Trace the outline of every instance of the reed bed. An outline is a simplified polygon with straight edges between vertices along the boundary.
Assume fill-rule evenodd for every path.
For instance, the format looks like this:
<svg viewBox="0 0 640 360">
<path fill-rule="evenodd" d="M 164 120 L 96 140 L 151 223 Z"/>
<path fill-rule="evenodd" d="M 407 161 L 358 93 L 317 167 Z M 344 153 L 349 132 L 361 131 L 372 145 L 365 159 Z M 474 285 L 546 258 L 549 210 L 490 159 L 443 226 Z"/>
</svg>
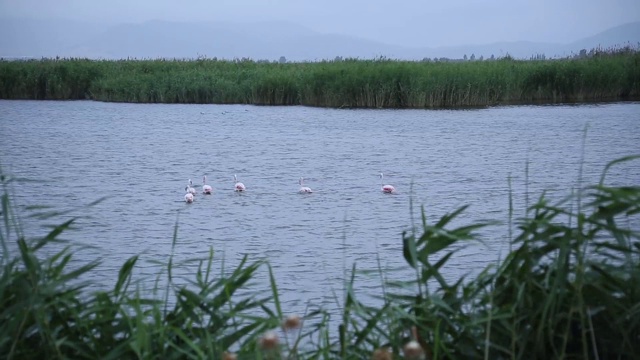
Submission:
<svg viewBox="0 0 640 360">
<path fill-rule="evenodd" d="M 71 266 L 73 244 L 61 246 L 60 236 L 73 224 L 73 218 L 54 228 L 47 236 L 31 240 L 25 239 L 10 201 L 10 185 L 14 180 L 1 174 L 4 193 L 2 197 L 0 303 L 0 351 L 6 359 L 40 358 L 109 359 L 433 359 L 636 359 L 640 357 L 640 215 L 640 189 L 637 185 L 609 187 L 604 178 L 609 167 L 640 159 L 640 155 L 614 161 L 606 166 L 600 183 L 574 191 L 559 203 L 551 204 L 542 195 L 529 209 L 526 217 L 517 220 L 509 254 L 472 278 L 446 279 L 442 271 L 465 243 L 478 241 L 476 231 L 492 224 L 484 220 L 457 227 L 451 225 L 466 209 L 462 206 L 433 223 L 427 222 L 424 210 L 421 224 L 402 234 L 403 256 L 408 267 L 415 270 L 415 278 L 383 283 L 382 305 L 372 306 L 359 300 L 355 288 L 357 273 L 355 263 L 345 284 L 339 320 L 321 309 L 299 316 L 288 314 L 280 302 L 274 274 L 266 262 L 240 261 L 233 270 L 219 274 L 211 269 L 217 260 L 212 248 L 209 257 L 201 260 L 199 270 L 186 282 L 178 282 L 172 275 L 173 260 L 169 253 L 163 268 L 169 279 L 166 284 L 156 285 L 155 296 L 140 294 L 131 275 L 138 259 L 136 255 L 124 262 L 113 288 L 90 292 L 81 278 L 95 269 L 96 260 L 81 266 Z M 270 292 L 247 292 L 249 281 L 260 271 L 268 271 Z M 177 226 L 172 242 L 176 246 L 178 234 Z"/>
<path fill-rule="evenodd" d="M 589 57 L 554 60 L 517 60 L 505 58 L 494 61 L 420 62 L 381 59 L 373 60 L 348 60 L 298 63 L 278 63 L 258 62 L 246 59 L 231 61 L 211 59 L 185 60 L 126 60 L 48 59 L 24 61 L 0 61 L 0 99 L 89 99 L 101 101 L 151 103 L 245 104 L 266 105 L 299 105 L 341 108 L 443 108 L 480 107 L 504 104 L 522 104 L 634 100 L 640 99 L 640 54 L 636 49 L 624 48 L 610 51 L 595 51 Z"/>
</svg>

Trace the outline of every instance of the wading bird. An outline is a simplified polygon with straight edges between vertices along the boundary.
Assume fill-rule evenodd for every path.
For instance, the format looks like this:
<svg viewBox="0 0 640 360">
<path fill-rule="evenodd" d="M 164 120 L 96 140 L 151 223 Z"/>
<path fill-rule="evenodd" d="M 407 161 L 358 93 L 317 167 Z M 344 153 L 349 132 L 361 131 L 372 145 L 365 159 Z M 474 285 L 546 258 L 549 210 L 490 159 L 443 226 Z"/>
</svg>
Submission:
<svg viewBox="0 0 640 360">
<path fill-rule="evenodd" d="M 240 182 L 238 182 L 236 175 L 234 175 L 235 187 L 235 191 L 241 191 L 239 192 L 245 191 L 246 188 L 244 184 Z"/>
<path fill-rule="evenodd" d="M 299 181 L 299 185 L 301 186 L 299 190 L 300 193 L 310 193 L 314 192 L 310 188 L 303 185 L 303 177 L 300 177 Z"/>
<path fill-rule="evenodd" d="M 206 183 L 206 176 L 207 175 L 203 176 L 203 194 L 207 194 L 211 195 L 213 190 L 211 186 L 207 184 Z"/>
<path fill-rule="evenodd" d="M 192 182 L 192 181 L 190 178 L 188 181 L 187 189 L 186 187 L 188 193 L 192 194 L 194 196 L 196 195 L 196 191 L 194 187 L 193 189 Z"/>
<path fill-rule="evenodd" d="M 383 180 L 383 175 L 384 174 L 380 173 L 381 187 L 382 192 L 387 193 L 393 193 L 395 192 L 395 188 L 391 185 L 384 185 Z"/>
<path fill-rule="evenodd" d="M 184 199 L 186 203 L 192 203 L 194 201 L 194 197 L 192 193 L 188 192 L 189 191 L 188 188 L 189 188 L 188 185 L 185 189 L 187 192 L 187 194 L 185 194 Z"/>
</svg>

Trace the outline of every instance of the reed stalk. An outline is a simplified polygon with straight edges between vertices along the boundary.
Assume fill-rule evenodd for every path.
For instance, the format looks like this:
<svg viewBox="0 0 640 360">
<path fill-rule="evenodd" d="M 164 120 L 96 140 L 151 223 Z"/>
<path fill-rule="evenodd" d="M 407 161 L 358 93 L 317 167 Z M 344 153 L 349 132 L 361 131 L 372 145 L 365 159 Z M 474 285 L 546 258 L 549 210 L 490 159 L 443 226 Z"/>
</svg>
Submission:
<svg viewBox="0 0 640 360">
<path fill-rule="evenodd" d="M 172 255 L 162 269 L 169 282 L 149 295 L 138 288 L 134 276 L 138 255 L 123 262 L 112 288 L 92 292 L 83 278 L 97 269 L 98 259 L 73 266 L 74 247 L 59 240 L 75 220 L 67 220 L 41 238 L 26 239 L 10 202 L 10 183 L 16 181 L 0 172 L 3 191 L 0 237 L 3 249 L 0 278 L 0 351 L 6 359 L 38 358 L 165 359 L 211 358 L 222 359 L 389 359 L 393 358 L 466 359 L 529 359 L 533 358 L 582 359 L 637 359 L 640 355 L 640 252 L 640 187 L 633 185 L 610 187 L 605 184 L 606 170 L 640 158 L 633 155 L 608 163 L 598 184 L 579 188 L 554 205 L 542 196 L 529 206 L 526 217 L 516 220 L 518 232 L 513 236 L 508 254 L 473 277 L 451 278 L 445 275 L 448 261 L 463 247 L 478 240 L 477 231 L 495 223 L 483 221 L 455 227 L 451 226 L 465 210 L 464 206 L 430 223 L 423 208 L 422 223 L 403 235 L 403 256 L 408 268 L 415 271 L 415 279 L 385 280 L 379 306 L 360 301 L 356 286 L 358 272 L 354 263 L 346 275 L 341 317 L 332 320 L 328 312 L 319 308 L 301 316 L 289 316 L 280 296 L 273 270 L 264 261 L 250 262 L 246 256 L 229 272 L 213 275 L 212 267 L 219 261 L 212 248 L 207 258 L 197 259 L 199 266 L 192 279 L 176 279 Z M 248 288 L 251 280 L 266 266 L 270 291 L 262 292 Z M 171 240 L 173 248 L 180 247 L 178 224 Z M 381 280 L 389 276 L 379 267 Z M 580 207 L 573 206 L 579 196 Z"/>
<path fill-rule="evenodd" d="M 281 105 L 298 105 L 340 108 L 419 108 L 423 109 L 481 107 L 498 105 L 640 100 L 640 52 L 630 47 L 607 51 L 596 51 L 590 57 L 549 60 L 515 60 L 508 57 L 494 61 L 432 62 L 398 61 L 385 59 L 328 61 L 300 63 L 278 63 L 258 62 L 246 59 L 230 61 L 213 59 L 183 60 L 124 60 L 116 61 L 77 59 L 50 59 L 19 61 L 0 60 L 0 99 L 70 100 L 85 99 L 112 102 Z"/>
</svg>

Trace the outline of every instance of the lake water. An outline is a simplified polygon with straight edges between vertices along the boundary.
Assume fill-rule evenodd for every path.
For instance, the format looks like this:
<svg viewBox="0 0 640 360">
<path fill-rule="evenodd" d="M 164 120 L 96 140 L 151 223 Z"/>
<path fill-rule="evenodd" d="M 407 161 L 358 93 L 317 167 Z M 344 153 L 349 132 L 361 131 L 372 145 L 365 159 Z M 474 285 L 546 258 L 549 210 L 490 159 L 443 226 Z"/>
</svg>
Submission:
<svg viewBox="0 0 640 360">
<path fill-rule="evenodd" d="M 94 102 L 0 101 L 0 163 L 5 173 L 26 180 L 12 184 L 13 199 L 28 237 L 45 233 L 45 224 L 60 223 L 64 217 L 32 222 L 25 207 L 44 204 L 58 210 L 78 209 L 70 215 L 80 216 L 76 229 L 63 236 L 75 243 L 94 247 L 75 254 L 84 262 L 101 256 L 103 263 L 91 277 L 97 287 L 111 286 L 126 258 L 141 253 L 134 277 L 153 279 L 159 268 L 152 261 L 166 262 L 170 258 L 174 225 L 179 222 L 175 261 L 206 257 L 213 246 L 218 261 L 224 258 L 225 268 L 233 268 L 246 253 L 252 261 L 266 257 L 273 267 L 286 312 L 302 312 L 308 304 L 336 308 L 334 294 L 340 296 L 345 273 L 355 262 L 359 269 L 405 269 L 384 272 L 389 278 L 410 276 L 402 257 L 402 232 L 411 228 L 412 218 L 419 224 L 419 206 L 423 205 L 430 222 L 466 203 L 471 206 L 455 224 L 466 224 L 483 218 L 508 222 L 509 175 L 512 179 L 515 216 L 523 216 L 527 189 L 531 202 L 546 189 L 553 198 L 567 195 L 578 183 L 581 164 L 585 183 L 595 183 L 607 162 L 623 156 L 640 153 L 640 103 L 557 106 L 519 106 L 472 110 L 344 110 L 301 107 L 259 107 L 253 106 L 122 104 Z M 507 227 L 499 224 L 481 232 L 485 245 L 473 244 L 453 258 L 444 270 L 450 277 L 476 271 L 496 259 L 507 246 Z M 609 185 L 636 184 L 640 179 L 640 162 L 636 161 L 613 167 L 608 178 Z M 367 291 L 377 294 L 381 281 L 379 275 L 358 277 L 357 284 L 366 300 Z M 199 191 L 193 204 L 183 202 L 188 178 Z M 379 173 L 398 190 L 396 195 L 382 194 Z M 206 174 L 215 191 L 212 196 L 201 195 L 202 176 Z M 233 174 L 248 187 L 246 193 L 234 193 Z M 192 277 L 194 265 L 177 266 L 175 273 Z M 315 193 L 298 194 L 300 176 Z M 267 268 L 261 270 L 257 285 L 266 287 Z M 108 199 L 92 207 L 83 206 L 104 196 Z M 583 149 L 584 127 L 588 127 Z M 529 179 L 525 181 L 527 160 Z"/>
</svg>

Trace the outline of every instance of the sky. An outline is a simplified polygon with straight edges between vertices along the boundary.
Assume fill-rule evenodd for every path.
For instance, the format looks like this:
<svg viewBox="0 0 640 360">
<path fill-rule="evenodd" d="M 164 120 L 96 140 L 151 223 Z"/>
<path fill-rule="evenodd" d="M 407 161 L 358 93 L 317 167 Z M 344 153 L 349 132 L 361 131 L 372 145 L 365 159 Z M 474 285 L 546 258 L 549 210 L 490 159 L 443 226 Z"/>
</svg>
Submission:
<svg viewBox="0 0 640 360">
<path fill-rule="evenodd" d="M 566 43 L 586 37 L 615 26 L 640 20 L 640 0 L 408 0 L 402 1 L 380 0 L 330 0 L 318 1 L 296 0 L 66 0 L 0 0 L 0 16 L 34 18 L 38 19 L 55 18 L 111 23 L 130 22 L 142 22 L 150 20 L 251 22 L 268 21 L 286 21 L 300 24 L 322 33 L 339 33 L 403 46 L 448 46 L 489 43 L 503 41 L 526 41 Z"/>
</svg>

